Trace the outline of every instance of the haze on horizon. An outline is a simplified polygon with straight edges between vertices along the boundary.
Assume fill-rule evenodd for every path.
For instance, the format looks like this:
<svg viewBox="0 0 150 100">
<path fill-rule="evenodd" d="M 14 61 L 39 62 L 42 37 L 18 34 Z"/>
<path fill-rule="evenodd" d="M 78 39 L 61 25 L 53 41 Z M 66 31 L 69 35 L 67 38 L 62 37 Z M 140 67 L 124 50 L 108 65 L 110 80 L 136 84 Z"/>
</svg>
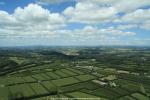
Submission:
<svg viewBox="0 0 150 100">
<path fill-rule="evenodd" d="M 127 45 L 146 46 L 150 46 L 150 0 L 13 0 L 13 2 L 9 0 L 0 0 L 0 46 L 20 46 L 41 45 L 50 46 L 50 45 L 54 46 L 61 45 L 59 46 L 87 45 L 91 46 L 96 45 Z"/>
</svg>

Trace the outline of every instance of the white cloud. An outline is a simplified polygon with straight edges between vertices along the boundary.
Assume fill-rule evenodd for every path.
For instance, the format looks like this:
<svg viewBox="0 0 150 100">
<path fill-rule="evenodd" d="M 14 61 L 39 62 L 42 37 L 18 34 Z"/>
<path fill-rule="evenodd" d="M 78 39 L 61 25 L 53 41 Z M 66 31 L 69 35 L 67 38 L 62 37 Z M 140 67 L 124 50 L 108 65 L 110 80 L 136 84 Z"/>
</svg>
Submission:
<svg viewBox="0 0 150 100">
<path fill-rule="evenodd" d="M 122 22 L 135 23 L 142 23 L 146 21 L 150 20 L 150 9 L 143 9 L 145 10 L 141 9 L 139 9 L 133 12 L 129 13 L 128 12 L 125 16 L 124 15 L 121 19 Z"/>
<path fill-rule="evenodd" d="M 117 12 L 115 8 L 111 7 L 101 7 L 96 4 L 92 3 L 78 2 L 80 3 L 77 3 L 75 7 L 69 7 L 65 9 L 63 13 L 68 17 L 70 22 L 88 23 L 99 23 L 111 21 L 115 16 L 115 15 Z"/>
<path fill-rule="evenodd" d="M 4 23 L 4 25 L 13 23 L 14 21 L 15 23 L 15 19 L 10 15 L 6 12 L 4 11 L 0 11 L 0 24 L 3 25 Z"/>
<path fill-rule="evenodd" d="M 150 18 L 149 9 L 139 9 L 141 8 L 150 5 L 150 1 L 148 0 L 112 0 L 76 0 L 78 1 L 75 6 L 76 7 L 69 7 L 64 10 L 63 14 L 68 18 L 69 22 L 74 22 L 90 24 L 104 23 L 113 22 L 127 22 L 134 23 L 138 21 L 141 21 L 146 20 Z M 125 13 L 125 15 L 120 21 L 120 15 L 117 14 L 119 13 Z"/>
<path fill-rule="evenodd" d="M 123 0 L 90 0 L 87 2 L 83 1 L 79 1 L 75 6 L 76 7 L 68 7 L 61 13 L 53 13 L 48 10 L 43 8 L 39 5 L 35 4 L 30 4 L 23 8 L 19 8 L 21 7 L 16 8 L 13 14 L 10 14 L 5 11 L 0 11 L 0 38 L 3 37 L 10 39 L 8 38 L 36 38 L 34 39 L 40 38 L 49 39 L 47 40 L 53 39 L 54 41 L 58 40 L 59 41 L 66 41 L 66 43 L 70 43 L 72 42 L 79 43 L 83 43 L 88 44 L 86 43 L 111 44 L 116 44 L 118 43 L 123 44 L 124 40 L 120 39 L 124 37 L 127 38 L 132 37 L 130 38 L 135 37 L 136 33 L 128 31 L 128 29 L 135 28 L 140 28 L 148 30 L 150 29 L 150 9 L 142 9 L 134 10 L 136 9 L 143 6 L 143 4 L 144 6 L 146 1 L 144 0 L 142 4 L 137 4 L 136 7 L 127 7 L 128 11 L 127 12 L 125 8 L 120 8 L 123 6 L 116 6 L 119 5 L 119 4 L 124 6 L 123 7 L 130 5 L 129 2 L 132 3 L 136 1 L 134 0 L 130 0 L 132 1 L 126 0 L 125 4 Z M 66 20 L 69 22 L 84 23 L 85 27 L 81 29 L 80 28 L 71 30 L 67 29 L 69 27 L 70 29 L 69 25 Z M 110 22 L 115 20 L 114 19 L 118 20 L 118 22 L 116 27 Z M 116 15 L 121 12 L 126 12 L 124 16 L 122 17 Z M 106 27 L 104 28 L 98 28 L 102 26 L 103 23 L 105 23 Z M 57 1 L 51 1 L 51 3 L 56 3 L 59 1 L 55 0 Z M 68 27 L 64 27 L 67 23 Z M 127 44 L 131 43 L 130 40 Z M 106 23 L 110 24 L 106 25 Z M 85 25 L 90 25 L 88 26 Z"/>
<path fill-rule="evenodd" d="M 127 31 L 127 32 L 117 29 L 113 28 L 115 27 L 111 27 L 106 29 L 101 29 L 101 33 L 102 32 L 113 35 L 120 36 L 133 36 L 137 34 L 134 32 Z"/>
<path fill-rule="evenodd" d="M 148 21 L 147 21 L 141 25 L 140 24 L 140 28 L 142 28 L 146 30 L 150 30 L 150 20 Z"/>
<path fill-rule="evenodd" d="M 16 8 L 13 14 L 8 14 L 8 13 L 4 11 L 0 11 L 0 26 L 1 26 L 0 30 L 0 34 L 4 36 L 21 36 L 25 36 L 27 35 L 32 36 L 32 34 L 39 36 L 37 35 L 42 34 L 46 34 L 51 35 L 51 30 L 53 30 L 61 28 L 65 26 L 65 18 L 61 15 L 58 13 L 52 13 L 48 10 L 43 8 L 40 6 L 36 4 L 29 4 L 28 6 L 24 8 L 19 8 L 21 7 Z"/>
<path fill-rule="evenodd" d="M 111 6 L 115 8 L 120 12 L 130 12 L 135 10 L 139 8 L 146 7 L 144 6 L 149 6 L 150 4 L 150 0 L 78 0 L 76 1 L 83 2 L 87 2 L 94 3 L 98 4 L 102 6 Z"/>
<path fill-rule="evenodd" d="M 99 28 L 91 26 L 85 26 L 84 28 L 80 29 L 69 30 L 63 29 L 65 30 L 59 30 L 55 31 L 55 34 L 57 34 L 57 38 L 58 37 L 69 43 L 74 43 L 80 45 L 84 44 L 85 45 L 110 45 L 114 44 L 115 45 L 124 44 L 124 42 L 120 39 L 123 37 L 135 37 L 133 36 L 137 34 L 136 33 L 127 31 L 127 32 L 116 29 L 115 29 L 112 27 L 104 29 L 106 28 Z"/>
<path fill-rule="evenodd" d="M 125 23 L 128 25 L 119 25 L 118 28 L 121 29 L 126 29 L 135 28 L 139 28 L 147 30 L 150 30 L 150 9 L 139 9 L 133 12 L 129 13 L 128 13 L 122 17 L 115 20 L 114 22 L 121 23 Z"/>
<path fill-rule="evenodd" d="M 23 9 L 19 7 L 16 9 L 14 14 L 12 15 L 19 21 L 20 21 L 28 23 L 36 23 L 34 24 L 39 23 L 44 23 L 48 22 L 50 24 L 59 24 L 64 23 L 64 17 L 62 16 L 58 13 L 52 13 L 48 11 L 50 10 L 45 9 L 38 5 L 34 4 L 29 4 L 28 6 Z"/>
<path fill-rule="evenodd" d="M 37 3 L 42 5 L 53 4 L 58 3 L 67 2 L 76 1 L 74 0 L 38 0 L 38 2 Z"/>
<path fill-rule="evenodd" d="M 112 27 L 106 28 L 98 28 L 91 26 L 86 26 L 82 29 L 69 30 L 65 30 L 61 31 L 63 30 L 59 31 L 58 29 L 59 32 L 57 33 L 61 32 L 59 33 L 64 33 L 68 35 L 73 37 L 77 37 L 83 39 L 84 37 L 84 39 L 88 37 L 92 37 L 95 38 L 100 36 L 101 37 L 105 36 L 104 37 L 108 36 L 109 37 L 114 36 L 118 37 L 116 36 L 120 37 L 124 36 L 122 37 L 127 36 L 132 36 L 136 35 L 136 33 L 128 31 L 124 31 L 116 29 Z"/>
<path fill-rule="evenodd" d="M 133 28 L 137 28 L 139 26 L 135 24 L 128 24 L 126 25 L 120 25 L 116 28 L 120 30 L 125 30 Z"/>
</svg>

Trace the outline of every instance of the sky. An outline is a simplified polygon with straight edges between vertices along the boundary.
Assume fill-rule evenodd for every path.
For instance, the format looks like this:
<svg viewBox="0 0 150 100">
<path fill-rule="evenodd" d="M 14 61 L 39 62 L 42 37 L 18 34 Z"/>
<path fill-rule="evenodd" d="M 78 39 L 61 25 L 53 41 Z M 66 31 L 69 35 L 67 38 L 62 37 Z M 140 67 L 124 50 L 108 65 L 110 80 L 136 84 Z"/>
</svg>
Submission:
<svg viewBox="0 0 150 100">
<path fill-rule="evenodd" d="M 86 46 L 112 45 L 135 46 L 150 46 L 150 0 L 0 0 L 0 46 L 31 46 L 35 45 L 50 46 Z"/>
</svg>

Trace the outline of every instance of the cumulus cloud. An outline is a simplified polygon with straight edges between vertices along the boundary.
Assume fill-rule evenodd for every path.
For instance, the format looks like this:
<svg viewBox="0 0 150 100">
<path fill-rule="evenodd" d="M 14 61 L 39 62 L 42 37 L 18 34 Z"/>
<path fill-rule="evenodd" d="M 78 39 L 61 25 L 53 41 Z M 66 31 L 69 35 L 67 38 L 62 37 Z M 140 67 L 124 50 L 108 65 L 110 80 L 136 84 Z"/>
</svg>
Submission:
<svg viewBox="0 0 150 100">
<path fill-rule="evenodd" d="M 131 23 L 142 23 L 146 21 L 150 20 L 150 9 L 139 9 L 133 12 L 129 13 L 128 13 L 120 19 L 122 20 L 120 21 Z"/>
<path fill-rule="evenodd" d="M 104 45 L 102 44 L 109 45 L 113 44 L 117 45 L 122 43 L 121 40 L 122 42 L 121 38 L 124 37 L 131 37 L 135 35 L 136 35 L 136 33 L 127 31 L 123 31 L 116 29 L 112 27 L 108 28 L 104 29 L 106 28 L 101 28 L 90 26 L 85 26 L 84 28 L 80 29 L 69 30 L 63 29 L 65 30 L 59 30 L 55 31 L 58 36 L 59 34 L 58 38 L 60 35 L 60 38 L 69 43 L 78 43 L 83 44 L 87 45 L 85 44 L 91 45 L 89 44 L 96 45 L 101 45 L 99 44 Z"/>
<path fill-rule="evenodd" d="M 126 32 L 121 30 L 115 29 L 112 27 L 111 27 L 107 29 L 102 29 L 103 32 L 108 33 L 113 35 L 124 36 L 132 36 L 137 35 L 135 34 L 137 33 L 128 31 Z"/>
<path fill-rule="evenodd" d="M 29 35 L 36 34 L 50 34 L 49 31 L 51 30 L 58 29 L 65 26 L 65 18 L 61 15 L 58 13 L 52 13 L 48 10 L 43 8 L 40 6 L 36 4 L 29 4 L 27 7 L 21 8 L 20 7 L 16 8 L 13 14 L 8 14 L 8 13 L 4 11 L 0 11 L 0 26 L 1 26 L 0 30 L 1 34 L 6 34 L 4 35 L 10 34 L 8 35 L 13 34 L 11 35 L 12 37 L 14 33 L 15 37 L 16 35 L 20 36 L 19 35 L 31 34 Z"/>
<path fill-rule="evenodd" d="M 95 44 L 93 43 L 102 44 L 119 44 L 117 43 L 123 44 L 128 41 L 121 40 L 124 38 L 131 38 L 136 36 L 137 33 L 129 31 L 129 29 L 136 28 L 141 28 L 145 30 L 150 30 L 150 9 L 138 9 L 140 8 L 149 5 L 149 0 L 143 0 L 141 3 L 140 0 L 77 0 L 76 6 L 70 6 L 66 8 L 63 12 L 59 13 L 53 13 L 50 11 L 37 4 L 30 4 L 23 8 L 19 7 L 14 10 L 14 13 L 10 14 L 5 11 L 0 10 L 0 38 L 4 37 L 9 39 L 12 38 L 18 38 L 35 39 L 44 38 L 42 39 L 52 40 L 60 42 L 71 43 L 82 43 L 89 44 L 87 43 Z M 47 3 L 52 3 L 50 4 L 64 2 L 71 0 L 40 0 L 40 2 Z M 77 25 L 73 23 L 77 23 L 78 27 L 71 29 L 70 28 L 72 24 L 76 26 Z M 132 43 L 129 41 L 127 44 Z M 81 26 L 83 25 L 83 28 L 79 27 Z M 119 14 L 123 12 L 120 16 Z"/>
<path fill-rule="evenodd" d="M 147 21 L 141 25 L 140 24 L 140 28 L 142 28 L 146 30 L 150 30 L 150 20 L 148 21 Z"/>
<path fill-rule="evenodd" d="M 75 1 L 76 0 L 38 0 L 38 2 L 37 3 L 42 5 L 53 4 L 57 3 L 70 2 Z"/>
<path fill-rule="evenodd" d="M 135 10 L 143 7 L 148 6 L 150 5 L 150 1 L 148 0 L 119 0 L 119 1 L 114 4 L 114 5 L 118 10 L 120 12 L 130 12 L 135 11 Z M 114 0 L 116 1 L 118 0 Z"/>
<path fill-rule="evenodd" d="M 111 7 L 101 7 L 96 4 L 90 3 L 86 3 L 80 2 L 78 3 L 77 3 L 75 7 L 69 7 L 65 9 L 63 13 L 68 17 L 70 22 L 88 23 L 98 23 L 111 21 L 112 18 L 116 16 L 115 15 L 117 12 L 115 8 Z"/>
<path fill-rule="evenodd" d="M 143 7 L 145 6 L 149 6 L 150 5 L 150 1 L 148 0 L 78 0 L 76 1 L 83 2 L 87 2 L 94 3 L 98 4 L 102 6 L 111 6 L 115 8 L 120 12 L 130 12 Z"/>
<path fill-rule="evenodd" d="M 77 0 L 75 7 L 69 7 L 64 10 L 63 14 L 68 18 L 69 22 L 74 22 L 90 24 L 114 22 L 125 22 L 125 21 L 133 23 L 137 21 L 142 21 L 147 19 L 150 18 L 149 13 L 149 9 L 142 9 L 143 7 L 148 6 L 150 5 L 150 1 L 148 0 L 112 0 Z M 121 15 L 118 14 L 123 13 L 126 15 L 122 17 Z M 122 19 L 121 21 L 120 18 Z"/>
<path fill-rule="evenodd" d="M 28 6 L 22 9 L 23 8 L 18 7 L 15 11 L 13 15 L 18 21 L 26 22 L 27 23 L 31 23 L 38 24 L 47 23 L 47 22 L 52 25 L 56 24 L 60 24 L 64 23 L 64 19 L 65 20 L 63 16 L 62 16 L 58 13 L 52 13 L 48 11 L 50 10 L 45 9 L 38 5 L 34 4 L 29 4 Z"/>
<path fill-rule="evenodd" d="M 140 28 L 148 30 L 150 29 L 149 25 L 150 27 L 150 9 L 138 9 L 133 12 L 125 14 L 124 16 L 115 20 L 114 22 L 122 23 L 126 23 L 128 25 L 119 25 L 118 28 L 121 29 L 121 28 L 124 29 L 136 28 Z"/>
<path fill-rule="evenodd" d="M 116 28 L 120 30 L 125 30 L 129 29 L 136 28 L 139 26 L 135 24 L 128 24 L 126 25 L 120 25 Z"/>
<path fill-rule="evenodd" d="M 62 32 L 62 30 L 57 33 L 59 33 L 66 34 L 72 37 L 77 37 L 83 39 L 83 38 L 92 37 L 96 37 L 94 38 L 101 36 L 99 37 L 103 36 L 101 37 L 106 36 L 104 37 L 108 36 L 110 37 L 113 36 L 119 36 L 117 37 L 126 36 L 132 36 L 136 35 L 136 33 L 128 31 L 124 31 L 113 28 L 115 27 L 103 28 L 99 28 L 91 26 L 86 26 L 82 29 L 67 30 L 63 30 Z"/>
</svg>

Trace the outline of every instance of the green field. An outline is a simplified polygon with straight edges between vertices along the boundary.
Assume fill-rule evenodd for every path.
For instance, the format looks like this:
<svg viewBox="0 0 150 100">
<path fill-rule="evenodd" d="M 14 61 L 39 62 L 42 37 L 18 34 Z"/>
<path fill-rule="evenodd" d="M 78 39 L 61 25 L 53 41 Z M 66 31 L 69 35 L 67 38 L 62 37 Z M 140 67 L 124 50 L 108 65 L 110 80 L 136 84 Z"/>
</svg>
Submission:
<svg viewBox="0 0 150 100">
<path fill-rule="evenodd" d="M 87 100 L 150 100 L 150 64 L 150 49 L 136 48 L 101 48 L 93 47 L 91 48 L 85 47 L 83 48 L 61 48 L 29 49 L 30 50 L 22 49 L 16 49 L 0 50 L 0 100 L 58 100 L 62 99 L 67 100 L 80 100 L 88 98 Z M 75 50 L 75 53 L 71 52 Z"/>
<path fill-rule="evenodd" d="M 82 81 L 86 81 L 91 80 L 97 78 L 91 75 L 87 74 L 85 75 L 74 76 L 76 77 L 76 78 Z"/>
<path fill-rule="evenodd" d="M 29 84 L 37 96 L 38 95 L 48 94 L 48 92 L 41 84 L 37 83 L 32 83 L 30 84 Z"/>
<path fill-rule="evenodd" d="M 72 77 L 68 77 L 70 78 L 64 78 L 56 80 L 51 81 L 56 85 L 59 86 L 64 86 L 72 84 L 79 83 L 80 81 Z"/>
<path fill-rule="evenodd" d="M 89 98 L 96 99 L 94 98 L 100 99 L 100 97 L 99 97 L 85 93 L 81 92 L 76 91 L 78 92 L 67 93 L 67 95 L 73 97 L 74 98 L 78 98 L 76 99 L 81 98 Z M 104 100 L 105 100 L 105 99 L 101 99 Z M 106 100 L 107 100 L 108 99 L 106 99 Z"/>
<path fill-rule="evenodd" d="M 15 99 L 16 98 L 26 97 L 30 97 L 34 95 L 35 95 L 34 91 L 32 91 L 31 87 L 27 84 L 20 84 L 22 85 L 14 86 L 10 86 L 9 88 L 11 93 L 13 94 L 10 96 L 13 96 L 11 97 Z"/>
<path fill-rule="evenodd" d="M 132 93 L 132 96 L 139 100 L 149 100 L 149 98 L 143 95 L 138 93 L 134 93 L 133 95 Z"/>
</svg>

